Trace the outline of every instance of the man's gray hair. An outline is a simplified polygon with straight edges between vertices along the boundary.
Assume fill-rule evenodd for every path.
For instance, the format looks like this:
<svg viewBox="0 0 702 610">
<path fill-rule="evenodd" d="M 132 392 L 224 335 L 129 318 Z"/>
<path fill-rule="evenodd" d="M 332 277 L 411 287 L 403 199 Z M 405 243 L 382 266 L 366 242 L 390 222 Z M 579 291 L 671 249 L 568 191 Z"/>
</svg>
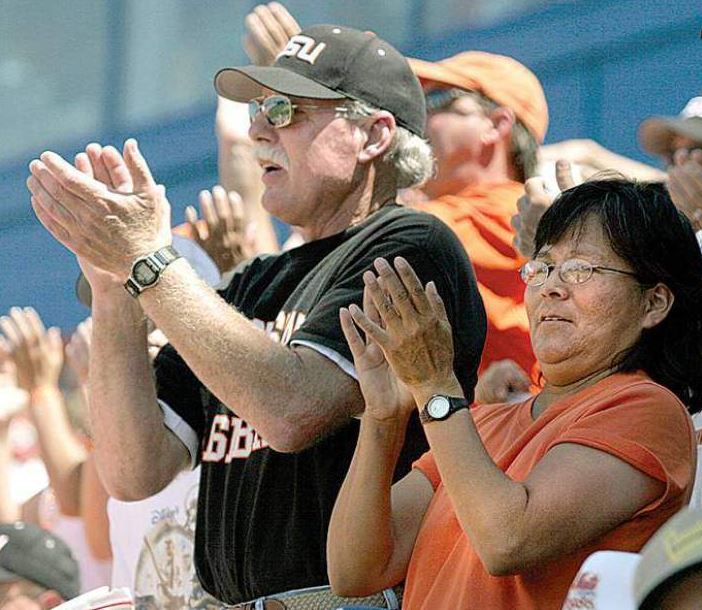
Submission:
<svg viewBox="0 0 702 610">
<path fill-rule="evenodd" d="M 431 148 L 427 141 L 414 134 L 407 129 L 398 125 L 396 132 L 390 146 L 382 160 L 395 168 L 396 173 L 397 187 L 399 189 L 415 187 L 419 186 L 433 176 L 435 161 Z M 350 100 L 345 105 L 350 109 L 346 117 L 352 120 L 370 116 L 379 109 L 365 102 Z"/>
</svg>

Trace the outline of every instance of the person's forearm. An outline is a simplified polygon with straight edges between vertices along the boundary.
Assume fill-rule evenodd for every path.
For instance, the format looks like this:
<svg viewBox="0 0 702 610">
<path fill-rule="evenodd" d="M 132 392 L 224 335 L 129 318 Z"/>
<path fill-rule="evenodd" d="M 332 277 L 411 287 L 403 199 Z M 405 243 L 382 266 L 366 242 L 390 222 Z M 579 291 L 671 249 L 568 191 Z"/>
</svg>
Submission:
<svg viewBox="0 0 702 610">
<path fill-rule="evenodd" d="M 391 498 L 392 477 L 405 436 L 406 421 L 382 423 L 363 415 L 361 422 L 358 444 L 350 467 L 336 501 L 329 526 L 327 545 L 327 567 L 331 586 L 337 594 L 345 596 L 364 596 L 395 584 L 403 577 L 394 572 L 395 535 L 393 528 Z"/>
<path fill-rule="evenodd" d="M 424 429 L 445 488 L 452 501 L 458 519 L 488 571 L 495 576 L 510 573 L 532 559 L 524 545 L 525 535 L 524 520 L 528 502 L 528 495 L 524 485 L 509 478 L 498 468 L 483 445 L 469 410 L 465 409 L 453 414 L 448 420 L 426 423 Z M 457 381 L 453 387 L 435 388 L 414 394 L 417 404 L 423 406 L 433 394 L 445 394 L 453 396 L 464 396 Z"/>
<path fill-rule="evenodd" d="M 11 459 L 11 453 L 9 441 L 9 430 L 7 426 L 0 427 L 0 523 L 10 523 L 20 519 L 20 510 L 18 505 L 12 500 L 10 467 Z"/>
<path fill-rule="evenodd" d="M 601 170 L 613 170 L 621 173 L 629 178 L 649 182 L 660 182 L 666 180 L 666 173 L 656 168 L 627 157 L 620 155 L 609 150 L 598 144 L 597 147 L 591 158 L 593 166 Z"/>
<path fill-rule="evenodd" d="M 152 370 L 147 351 L 145 318 L 138 305 L 121 287 L 109 293 L 93 295 L 93 326 L 89 380 L 89 399 L 91 425 L 99 473 L 110 495 L 123 500 L 136 500 L 152 495 L 164 487 L 185 464 L 186 450 L 164 426 L 162 413 L 158 405 Z"/>
<path fill-rule="evenodd" d="M 80 482 L 82 465 L 86 458 L 86 451 L 71 428 L 66 411 L 62 393 L 56 384 L 48 384 L 35 387 L 30 391 L 29 408 L 37 433 L 42 457 L 61 512 L 69 516 L 78 516 L 80 512 Z"/>
<path fill-rule="evenodd" d="M 84 463 L 81 481 L 81 516 L 83 520 L 87 543 L 93 557 L 99 560 L 109 560 L 112 556 L 109 534 L 109 521 L 107 510 L 108 495 L 99 478 L 95 462 L 95 456 L 91 453 Z"/>
<path fill-rule="evenodd" d="M 181 259 L 173 263 L 167 268 L 158 284 L 140 295 L 139 300 L 144 310 L 164 333 L 201 382 L 226 405 L 257 430 L 272 447 L 279 451 L 297 451 L 303 449 L 362 409 L 362 400 L 356 383 L 329 360 L 310 349 L 294 350 L 274 341 L 222 299 L 196 275 L 186 261 Z"/>
</svg>

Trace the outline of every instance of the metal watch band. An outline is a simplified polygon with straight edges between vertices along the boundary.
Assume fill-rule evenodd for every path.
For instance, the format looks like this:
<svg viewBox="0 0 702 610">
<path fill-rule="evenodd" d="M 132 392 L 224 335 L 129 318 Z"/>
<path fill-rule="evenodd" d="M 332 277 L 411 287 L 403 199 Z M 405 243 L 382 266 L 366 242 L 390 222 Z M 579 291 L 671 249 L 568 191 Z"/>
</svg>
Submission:
<svg viewBox="0 0 702 610">
<path fill-rule="evenodd" d="M 436 421 L 442 421 L 447 419 L 456 412 L 470 407 L 471 402 L 464 398 L 441 395 L 433 395 L 419 412 L 419 419 L 422 424 L 424 424 Z M 449 404 L 449 409 L 442 417 L 433 417 L 428 410 L 428 406 L 431 401 L 438 397 L 445 398 Z"/>
<path fill-rule="evenodd" d="M 171 246 L 166 246 L 147 255 L 139 258 L 133 263 L 131 273 L 124 286 L 127 291 L 132 297 L 136 298 L 146 289 L 157 284 L 164 269 L 171 263 L 182 256 Z M 146 264 L 155 275 L 154 281 L 147 284 L 141 284 L 135 277 L 135 270 L 139 264 Z"/>
</svg>

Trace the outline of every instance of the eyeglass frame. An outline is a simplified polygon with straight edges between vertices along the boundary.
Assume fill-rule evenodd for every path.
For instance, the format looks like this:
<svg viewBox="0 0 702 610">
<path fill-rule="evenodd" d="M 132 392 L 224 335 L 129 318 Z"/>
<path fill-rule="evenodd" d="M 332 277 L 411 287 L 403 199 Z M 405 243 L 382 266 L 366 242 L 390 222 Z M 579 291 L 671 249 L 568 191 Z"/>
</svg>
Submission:
<svg viewBox="0 0 702 610">
<path fill-rule="evenodd" d="M 289 126 L 292 122 L 296 109 L 319 109 L 332 110 L 336 112 L 350 112 L 351 109 L 346 106 L 331 107 L 308 104 L 295 104 L 288 96 L 281 94 L 272 94 L 268 96 L 251 99 L 248 103 L 249 120 L 253 122 L 258 114 L 262 113 L 268 124 L 277 130 Z M 276 124 L 271 120 L 265 105 L 266 101 L 275 98 L 280 99 L 286 102 L 290 110 L 284 123 Z"/>
<path fill-rule="evenodd" d="M 555 264 L 549 264 L 543 261 L 531 260 L 524 264 L 519 270 L 520 278 L 526 286 L 536 287 L 545 284 L 553 271 L 558 268 L 558 277 L 565 283 L 571 285 L 582 285 L 589 281 L 592 277 L 595 271 L 606 271 L 613 272 L 637 278 L 637 274 L 632 272 L 601 265 L 593 264 L 583 259 L 575 258 L 570 258 L 557 265 Z M 564 265 L 574 261 L 584 264 L 589 269 L 589 273 L 583 281 L 578 282 L 570 281 L 564 278 L 562 274 L 562 269 Z M 528 265 L 538 265 L 546 268 L 546 274 L 542 282 L 536 283 L 529 283 L 525 277 Z"/>
</svg>

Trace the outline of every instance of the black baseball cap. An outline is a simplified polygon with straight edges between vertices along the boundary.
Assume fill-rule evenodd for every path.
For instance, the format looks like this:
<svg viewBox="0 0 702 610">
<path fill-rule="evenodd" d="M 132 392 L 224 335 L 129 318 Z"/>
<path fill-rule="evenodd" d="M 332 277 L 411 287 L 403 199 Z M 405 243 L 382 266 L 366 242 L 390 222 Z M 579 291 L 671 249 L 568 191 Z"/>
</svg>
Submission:
<svg viewBox="0 0 702 610">
<path fill-rule="evenodd" d="M 10 582 L 21 579 L 35 583 L 49 590 L 55 590 L 67 601 L 80 594 L 80 578 L 78 565 L 66 543 L 51 533 L 35 525 L 22 522 L 16 522 L 11 524 L 0 524 L 0 582 Z"/>
<path fill-rule="evenodd" d="M 368 103 L 393 114 L 398 124 L 423 138 L 426 114 L 423 91 L 406 58 L 391 45 L 371 32 L 364 32 L 351 28 L 333 25 L 314 25 L 293 36 L 272 66 L 246 66 L 221 69 L 215 76 L 215 88 L 221 96 L 239 102 L 247 102 L 262 95 L 262 89 L 266 88 L 293 97 L 330 100 L 347 98 Z"/>
</svg>

